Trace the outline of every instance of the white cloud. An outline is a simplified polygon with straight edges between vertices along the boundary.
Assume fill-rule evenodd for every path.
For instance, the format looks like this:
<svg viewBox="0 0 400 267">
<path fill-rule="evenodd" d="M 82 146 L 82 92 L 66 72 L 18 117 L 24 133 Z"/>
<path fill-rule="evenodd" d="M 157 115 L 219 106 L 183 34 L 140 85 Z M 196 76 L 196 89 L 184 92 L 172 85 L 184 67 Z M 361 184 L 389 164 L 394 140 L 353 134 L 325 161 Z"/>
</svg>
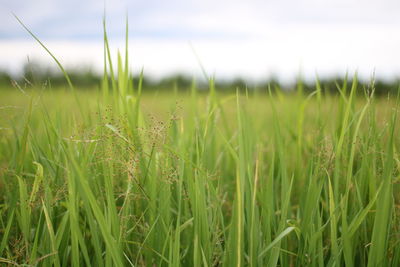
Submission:
<svg viewBox="0 0 400 267">
<path fill-rule="evenodd" d="M 242 76 L 257 79 L 262 79 L 274 73 L 284 79 L 293 79 L 298 73 L 301 67 L 305 77 L 312 78 L 317 71 L 321 76 L 338 74 L 343 75 L 347 70 L 352 71 L 357 69 L 362 77 L 368 78 L 375 69 L 378 77 L 392 77 L 400 74 L 400 55 L 396 52 L 400 44 L 400 38 L 395 27 L 383 30 L 379 27 L 372 28 L 325 26 L 294 27 L 285 25 L 278 28 L 270 29 L 266 37 L 240 40 L 217 40 L 199 39 L 192 42 L 208 72 L 224 78 L 235 76 Z M 176 72 L 185 72 L 190 75 L 200 75 L 200 70 L 195 58 L 187 41 L 183 40 L 153 39 L 132 39 L 130 49 L 131 63 L 134 70 L 138 71 L 143 66 L 146 73 L 158 77 Z M 51 41 L 45 41 L 49 48 L 68 66 L 75 66 L 81 64 L 92 64 L 101 70 L 103 57 L 102 46 L 101 42 L 65 41 Z M 0 57 L 3 65 L 7 65 L 15 69 L 25 60 L 27 53 L 32 58 L 39 58 L 51 62 L 50 58 L 38 45 L 31 42 L 1 42 L 0 47 Z M 112 48 L 115 52 L 117 48 L 123 49 L 122 43 L 114 43 Z"/>
<path fill-rule="evenodd" d="M 321 75 L 343 74 L 347 69 L 351 70 L 358 69 L 361 75 L 368 77 L 375 67 L 378 75 L 391 77 L 400 74 L 400 56 L 397 51 L 400 44 L 399 32 L 400 28 L 400 2 L 392 0 L 287 0 L 273 1 L 251 0 L 247 1 L 231 0 L 194 0 L 190 1 L 176 0 L 167 1 L 157 0 L 138 1 L 117 0 L 106 3 L 109 34 L 117 41 L 124 35 L 125 11 L 129 13 L 132 42 L 132 62 L 136 68 L 144 66 L 147 72 L 158 76 L 177 71 L 197 73 L 199 69 L 187 41 L 193 42 L 209 72 L 222 76 L 239 75 L 260 78 L 274 73 L 286 78 L 295 77 L 301 65 L 306 75 L 312 77 L 317 70 Z M 45 42 L 68 64 L 92 64 L 102 66 L 102 44 L 95 41 L 101 39 L 102 29 L 103 2 L 94 0 L 83 1 L 39 0 L 34 1 L 8 0 L 7 4 L 0 10 L 0 15 L 9 14 L 2 17 L 0 27 L 0 59 L 0 67 L 9 67 L 16 70 L 25 59 L 27 54 L 37 58 L 48 58 L 38 45 L 33 45 L 28 36 L 8 12 L 13 10 L 40 37 L 49 40 Z M 25 41 L 18 41 L 6 36 L 22 37 Z"/>
</svg>

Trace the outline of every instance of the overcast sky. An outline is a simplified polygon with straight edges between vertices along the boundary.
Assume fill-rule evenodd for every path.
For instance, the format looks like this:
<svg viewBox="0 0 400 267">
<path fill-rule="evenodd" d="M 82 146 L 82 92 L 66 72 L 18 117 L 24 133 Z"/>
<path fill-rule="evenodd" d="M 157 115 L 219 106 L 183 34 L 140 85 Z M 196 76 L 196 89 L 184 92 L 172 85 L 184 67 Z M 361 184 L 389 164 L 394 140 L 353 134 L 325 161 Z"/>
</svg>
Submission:
<svg viewBox="0 0 400 267">
<path fill-rule="evenodd" d="M 14 13 L 40 38 L 44 41 L 67 66 L 90 65 L 100 71 L 102 59 L 102 17 L 106 9 L 108 34 L 112 37 L 114 50 L 123 48 L 121 44 L 124 36 L 126 13 L 129 19 L 130 49 L 133 71 L 144 67 L 145 72 L 158 77 L 176 72 L 185 72 L 190 75 L 199 74 L 199 66 L 188 42 L 192 43 L 208 73 L 225 78 L 240 76 L 256 79 L 262 79 L 275 74 L 283 79 L 293 79 L 300 71 L 307 77 L 312 77 L 317 73 L 323 76 L 341 75 L 345 72 L 357 70 L 364 77 L 369 77 L 375 69 L 378 77 L 394 78 L 400 76 L 400 1 L 390 0 L 280 0 L 273 1 L 249 0 L 198 0 L 151 0 L 133 1 L 115 0 L 111 1 L 81 0 L 0 0 L 0 67 L 17 71 L 28 58 L 50 63 L 50 59 L 23 29 L 12 15 Z"/>
</svg>

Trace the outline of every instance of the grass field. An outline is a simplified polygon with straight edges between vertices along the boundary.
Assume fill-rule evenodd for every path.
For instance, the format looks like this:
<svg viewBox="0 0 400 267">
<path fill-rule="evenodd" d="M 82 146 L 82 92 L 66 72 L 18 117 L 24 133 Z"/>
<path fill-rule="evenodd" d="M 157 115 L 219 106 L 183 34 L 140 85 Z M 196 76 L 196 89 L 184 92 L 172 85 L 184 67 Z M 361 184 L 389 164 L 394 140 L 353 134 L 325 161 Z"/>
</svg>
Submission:
<svg viewBox="0 0 400 267">
<path fill-rule="evenodd" d="M 301 266 L 400 266 L 400 206 L 398 115 L 398 97 L 374 98 L 369 90 L 366 94 L 358 88 L 356 78 L 352 83 L 339 84 L 337 96 L 324 95 L 318 86 L 316 91 L 308 96 L 301 91 L 289 94 L 250 91 L 246 94 L 219 94 L 211 80 L 209 93 L 200 93 L 193 87 L 189 93 L 142 93 L 140 83 L 134 85 L 129 78 L 128 63 L 120 58 L 115 66 L 108 59 L 103 83 L 97 91 L 80 91 L 71 87 L 67 90 L 37 89 L 0 91 L 0 265 L 9 266 Z M 114 78 L 114 72 L 117 65 L 118 75 Z"/>
<path fill-rule="evenodd" d="M 398 107 L 395 97 L 377 99 L 355 94 L 356 83 L 345 88 L 343 96 L 325 96 L 317 92 L 309 97 L 300 93 L 290 95 L 253 93 L 246 95 L 219 95 L 214 89 L 208 94 L 199 94 L 194 90 L 187 94 L 141 94 L 132 88 L 123 92 L 86 91 L 74 93 L 60 90 L 11 91 L 3 90 L 0 100 L 0 204 L 0 262 L 6 265 L 25 264 L 36 266 L 150 266 L 154 265 L 173 266 L 278 266 L 396 266 L 400 265 L 399 200 L 399 141 L 396 128 Z"/>
</svg>

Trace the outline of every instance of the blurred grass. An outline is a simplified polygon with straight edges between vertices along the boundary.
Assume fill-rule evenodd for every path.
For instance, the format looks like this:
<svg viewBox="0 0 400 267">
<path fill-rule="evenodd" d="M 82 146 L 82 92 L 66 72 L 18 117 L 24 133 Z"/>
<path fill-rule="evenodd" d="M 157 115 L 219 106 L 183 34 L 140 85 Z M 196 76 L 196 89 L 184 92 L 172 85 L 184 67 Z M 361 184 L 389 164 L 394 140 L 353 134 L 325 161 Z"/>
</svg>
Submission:
<svg viewBox="0 0 400 267">
<path fill-rule="evenodd" d="M 400 259 L 398 247 L 399 184 L 399 141 L 396 128 L 398 107 L 395 99 L 344 96 L 265 94 L 199 94 L 194 90 L 187 94 L 148 93 L 139 95 L 139 90 L 127 89 L 124 95 L 111 92 L 105 95 L 103 91 L 79 91 L 75 95 L 68 91 L 54 90 L 2 91 L 0 99 L 0 243 L 0 261 L 5 264 L 26 264 L 44 266 L 113 266 L 132 265 L 237 266 L 241 265 L 262 266 L 339 266 L 397 266 Z"/>
</svg>

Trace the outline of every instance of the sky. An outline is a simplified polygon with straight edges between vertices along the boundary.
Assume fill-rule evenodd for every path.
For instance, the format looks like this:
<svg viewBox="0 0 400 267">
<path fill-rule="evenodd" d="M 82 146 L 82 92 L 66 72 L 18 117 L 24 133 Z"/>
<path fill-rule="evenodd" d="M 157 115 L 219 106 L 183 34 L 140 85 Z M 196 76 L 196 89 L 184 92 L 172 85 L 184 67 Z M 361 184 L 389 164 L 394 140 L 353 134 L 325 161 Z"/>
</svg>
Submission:
<svg viewBox="0 0 400 267">
<path fill-rule="evenodd" d="M 29 59 L 55 66 L 47 54 L 18 23 L 13 14 L 19 17 L 29 29 L 39 37 L 66 67 L 73 68 L 85 66 L 100 72 L 103 65 L 103 37 L 102 18 L 105 13 L 108 34 L 111 40 L 112 48 L 115 56 L 118 49 L 123 50 L 126 17 L 129 22 L 129 49 L 132 71 L 137 72 L 143 68 L 146 74 L 158 77 L 178 73 L 197 76 L 201 73 L 199 60 L 209 74 L 221 78 L 241 77 L 256 80 L 262 80 L 273 76 L 283 80 L 292 80 L 300 74 L 309 79 L 319 76 L 338 76 L 357 71 L 362 78 L 369 79 L 374 72 L 377 77 L 391 79 L 400 78 L 400 0 L 241 0 L 157 0 L 108 0 L 104 1 L 86 0 L 0 0 L 0 68 L 17 73 Z"/>
</svg>

